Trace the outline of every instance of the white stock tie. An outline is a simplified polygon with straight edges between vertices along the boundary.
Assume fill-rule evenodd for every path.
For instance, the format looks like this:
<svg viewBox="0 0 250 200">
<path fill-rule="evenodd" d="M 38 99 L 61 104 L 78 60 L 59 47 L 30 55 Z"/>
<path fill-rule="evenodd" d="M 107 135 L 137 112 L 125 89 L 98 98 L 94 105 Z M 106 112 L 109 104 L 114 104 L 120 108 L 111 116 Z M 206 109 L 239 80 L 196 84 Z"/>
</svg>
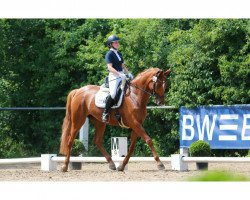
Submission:
<svg viewBox="0 0 250 200">
<path fill-rule="evenodd" d="M 112 50 L 116 55 L 119 61 L 121 61 L 121 58 L 118 53 L 117 50 L 116 50 L 112 48 L 109 50 Z"/>
</svg>

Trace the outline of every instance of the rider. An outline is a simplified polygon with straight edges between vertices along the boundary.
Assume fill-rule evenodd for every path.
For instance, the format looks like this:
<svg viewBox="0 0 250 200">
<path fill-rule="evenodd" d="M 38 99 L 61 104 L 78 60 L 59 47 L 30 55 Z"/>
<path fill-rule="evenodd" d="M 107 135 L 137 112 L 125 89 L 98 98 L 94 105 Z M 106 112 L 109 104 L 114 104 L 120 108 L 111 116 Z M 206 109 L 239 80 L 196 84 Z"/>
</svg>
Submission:
<svg viewBox="0 0 250 200">
<path fill-rule="evenodd" d="M 110 50 L 106 53 L 105 60 L 106 61 L 109 73 L 109 87 L 110 93 L 107 98 L 106 101 L 106 105 L 102 116 L 102 120 L 103 122 L 107 122 L 108 121 L 109 113 L 110 108 L 115 104 L 114 100 L 116 95 L 117 89 L 117 88 L 122 80 L 126 79 L 126 75 L 124 74 L 127 74 L 130 79 L 134 79 L 133 78 L 132 74 L 128 72 L 128 70 L 125 65 L 124 62 L 122 55 L 118 50 L 120 43 L 119 45 L 120 38 L 115 35 L 110 35 L 112 36 L 109 36 L 106 43 Z"/>
</svg>

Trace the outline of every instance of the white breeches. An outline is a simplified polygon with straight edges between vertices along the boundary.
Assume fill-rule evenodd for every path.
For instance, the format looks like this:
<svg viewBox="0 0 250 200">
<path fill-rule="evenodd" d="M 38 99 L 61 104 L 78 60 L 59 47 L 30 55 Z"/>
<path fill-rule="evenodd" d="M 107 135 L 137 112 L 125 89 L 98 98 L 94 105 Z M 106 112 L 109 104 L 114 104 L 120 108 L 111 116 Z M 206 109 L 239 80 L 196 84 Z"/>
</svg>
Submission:
<svg viewBox="0 0 250 200">
<path fill-rule="evenodd" d="M 119 85 L 119 84 L 122 80 L 122 78 L 110 72 L 109 75 L 109 86 L 110 94 L 113 100 L 115 97 L 117 92 L 117 88 Z"/>
</svg>

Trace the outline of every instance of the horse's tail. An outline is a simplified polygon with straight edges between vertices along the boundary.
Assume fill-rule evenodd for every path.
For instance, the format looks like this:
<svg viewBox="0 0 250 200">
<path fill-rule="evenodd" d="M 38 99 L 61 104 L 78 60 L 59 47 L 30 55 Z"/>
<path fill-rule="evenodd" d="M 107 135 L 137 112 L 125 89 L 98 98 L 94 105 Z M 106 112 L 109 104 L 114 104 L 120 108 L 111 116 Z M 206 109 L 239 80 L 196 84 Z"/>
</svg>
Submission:
<svg viewBox="0 0 250 200">
<path fill-rule="evenodd" d="M 71 126 L 71 103 L 72 99 L 74 96 L 77 90 L 78 89 L 75 89 L 70 92 L 67 97 L 66 110 L 66 114 L 63 122 L 62 129 L 61 141 L 60 148 L 60 153 L 66 155 L 68 151 L 68 142 L 70 134 Z"/>
</svg>

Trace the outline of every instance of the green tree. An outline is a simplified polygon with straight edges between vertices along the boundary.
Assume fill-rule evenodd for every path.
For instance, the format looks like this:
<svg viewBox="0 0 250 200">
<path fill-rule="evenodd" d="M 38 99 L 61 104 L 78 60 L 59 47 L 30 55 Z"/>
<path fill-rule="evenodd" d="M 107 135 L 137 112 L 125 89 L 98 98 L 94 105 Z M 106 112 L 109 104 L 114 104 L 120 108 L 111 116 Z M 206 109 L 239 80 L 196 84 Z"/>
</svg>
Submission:
<svg viewBox="0 0 250 200">
<path fill-rule="evenodd" d="M 200 20 L 200 22 L 191 29 L 186 31 L 178 30 L 172 33 L 169 37 L 172 46 L 172 50 L 168 58 L 174 64 L 172 70 L 174 75 L 171 81 L 171 89 L 169 95 L 169 100 L 172 105 L 180 106 L 182 105 L 189 106 L 219 104 L 249 103 L 249 43 L 248 20 Z"/>
<path fill-rule="evenodd" d="M 171 68 L 172 72 L 168 81 L 166 104 L 178 107 L 183 105 L 188 106 L 219 104 L 246 104 L 250 102 L 249 67 L 250 60 L 249 53 L 249 20 L 244 19 L 125 19 L 0 19 L 0 107 L 11 107 L 65 106 L 67 94 L 73 89 L 90 84 L 100 85 L 107 74 L 104 58 L 106 52 L 105 41 L 110 34 L 116 34 L 121 37 L 121 49 L 127 66 L 134 75 L 150 67 L 157 67 L 165 70 Z M 0 111 L 0 157 L 31 156 L 49 152 L 58 153 L 61 131 L 61 126 L 65 111 Z M 149 110 L 144 126 L 148 133 L 152 138 L 161 156 L 167 156 L 179 149 L 178 110 Z M 110 149 L 110 136 L 129 136 L 129 131 L 114 127 L 108 127 L 105 136 L 105 148 Z M 135 155 L 151 155 L 150 151 L 142 140 L 138 140 Z M 93 144 L 89 144 L 93 155 L 99 154 Z M 92 125 L 90 131 L 90 139 L 94 136 Z"/>
</svg>

